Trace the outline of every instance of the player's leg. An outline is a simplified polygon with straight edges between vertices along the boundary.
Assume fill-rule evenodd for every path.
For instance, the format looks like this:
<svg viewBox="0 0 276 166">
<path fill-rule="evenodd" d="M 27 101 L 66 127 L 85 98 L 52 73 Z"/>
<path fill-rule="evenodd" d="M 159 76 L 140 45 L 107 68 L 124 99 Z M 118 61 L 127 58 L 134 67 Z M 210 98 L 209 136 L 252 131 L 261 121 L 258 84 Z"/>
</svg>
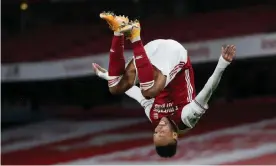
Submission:
<svg viewBox="0 0 276 166">
<path fill-rule="evenodd" d="M 119 28 L 122 24 L 128 23 L 128 18 L 121 16 L 116 16 L 115 14 L 108 12 L 104 12 L 100 14 L 100 17 L 109 23 L 110 29 L 114 31 L 114 35 L 112 41 L 109 57 L 109 63 L 108 72 L 112 79 L 108 80 L 108 85 L 109 87 L 113 87 L 117 85 L 120 81 L 125 70 L 125 66 L 124 49 L 124 36 L 122 33 L 118 32 Z"/>
<path fill-rule="evenodd" d="M 125 92 L 135 84 L 136 71 L 133 63 L 129 63 L 126 68 L 123 75 L 122 76 L 121 80 L 119 82 L 116 86 L 109 87 L 109 91 L 113 94 L 122 94 Z M 113 79 L 115 77 L 109 76 L 109 75 L 108 71 L 99 65 L 95 63 L 92 63 L 93 70 L 94 70 L 96 75 L 103 79 L 108 81 Z"/>
<path fill-rule="evenodd" d="M 142 90 L 146 90 L 151 88 L 154 84 L 154 70 L 152 65 L 147 55 L 142 42 L 140 35 L 140 31 L 141 29 L 140 24 L 138 21 L 134 21 L 136 22 L 133 22 L 129 25 L 125 26 L 121 31 L 129 31 L 130 35 L 129 34 L 129 38 L 132 44 L 134 56 L 134 60 L 138 73 L 138 77 L 140 81 L 140 87 Z"/>
<path fill-rule="evenodd" d="M 123 16 L 117 16 L 114 14 L 110 12 L 104 12 L 100 14 L 100 17 L 109 23 L 110 29 L 114 31 L 114 35 L 112 41 L 110 52 L 109 61 L 108 76 L 108 81 L 109 91 L 113 94 L 121 94 L 128 90 L 133 84 L 135 77 L 135 67 L 130 63 L 125 69 L 125 60 L 123 52 L 124 50 L 124 34 L 119 32 L 119 28 L 126 24 L 128 24 L 129 21 L 127 17 Z"/>
<path fill-rule="evenodd" d="M 129 33 L 128 37 L 130 40 L 132 44 L 134 56 L 134 62 L 137 70 L 137 74 L 140 82 L 140 87 L 142 91 L 142 94 L 146 97 L 152 98 L 156 96 L 161 90 L 163 90 L 165 84 L 166 78 L 165 76 L 162 76 L 161 72 L 155 68 L 154 68 L 149 59 L 143 45 L 140 35 L 140 31 L 141 29 L 139 21 L 135 21 L 122 28 L 120 32 Z"/>
<path fill-rule="evenodd" d="M 125 69 L 124 74 L 123 74 L 118 82 L 115 86 L 110 86 L 109 89 L 110 93 L 113 94 L 122 94 L 124 93 L 134 85 L 135 85 L 136 74 L 136 70 L 134 65 L 133 63 L 129 63 Z"/>
<path fill-rule="evenodd" d="M 125 66 L 124 49 L 124 37 L 122 34 L 114 32 L 114 36 L 113 37 L 109 55 L 109 65 L 108 70 L 109 76 L 114 77 L 114 78 L 108 81 L 108 85 L 109 87 L 113 87 L 117 85 L 120 81 L 125 70 Z"/>
</svg>

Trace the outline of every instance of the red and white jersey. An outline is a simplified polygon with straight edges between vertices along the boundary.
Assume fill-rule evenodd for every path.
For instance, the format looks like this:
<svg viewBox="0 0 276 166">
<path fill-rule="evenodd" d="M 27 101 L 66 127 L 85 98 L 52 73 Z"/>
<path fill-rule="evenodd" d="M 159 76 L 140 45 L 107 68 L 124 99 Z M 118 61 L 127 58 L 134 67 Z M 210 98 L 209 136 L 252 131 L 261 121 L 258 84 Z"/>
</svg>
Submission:
<svg viewBox="0 0 276 166">
<path fill-rule="evenodd" d="M 170 116 L 170 119 L 174 121 L 178 125 L 179 129 L 182 123 L 181 115 L 182 109 L 194 99 L 195 95 L 194 79 L 194 75 L 191 63 L 186 50 L 181 44 L 174 40 L 168 39 L 158 39 L 147 43 L 144 47 L 151 64 L 161 71 L 162 74 L 166 76 L 166 82 L 164 90 L 157 96 L 156 96 L 152 105 L 151 109 L 147 108 L 146 113 L 149 118 L 153 124 L 159 123 L 159 121 L 162 117 L 166 116 L 166 117 Z"/>
<path fill-rule="evenodd" d="M 182 68 L 176 75 L 173 80 L 169 83 L 161 93 L 156 97 L 152 106 L 149 113 L 149 118 L 154 125 L 157 125 L 162 117 L 170 117 L 170 119 L 174 121 L 180 130 L 183 130 L 187 128 L 187 126 L 183 124 L 182 119 L 181 117 L 183 108 L 188 104 L 194 99 L 196 94 L 195 90 L 194 81 L 194 75 L 192 66 L 189 57 L 187 61 L 187 62 Z"/>
</svg>

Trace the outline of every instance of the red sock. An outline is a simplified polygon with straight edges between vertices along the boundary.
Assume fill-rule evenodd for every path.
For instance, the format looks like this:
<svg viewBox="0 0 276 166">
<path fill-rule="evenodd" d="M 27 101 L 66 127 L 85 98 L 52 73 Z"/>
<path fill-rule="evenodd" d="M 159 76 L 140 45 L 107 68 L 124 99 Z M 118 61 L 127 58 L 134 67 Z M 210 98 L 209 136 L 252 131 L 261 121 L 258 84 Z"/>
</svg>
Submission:
<svg viewBox="0 0 276 166">
<path fill-rule="evenodd" d="M 108 67 L 109 76 L 120 76 L 124 73 L 125 69 L 125 65 L 124 50 L 124 37 L 122 36 L 113 36 L 112 43 L 110 51 L 109 62 L 109 69 Z"/>
<path fill-rule="evenodd" d="M 115 36 L 114 34 L 112 41 L 111 50 L 110 48 L 109 65 L 108 69 L 109 75 L 114 77 L 114 79 L 108 81 L 108 86 L 111 87 L 116 85 L 120 82 L 121 76 L 124 73 L 125 69 L 125 60 L 123 52 L 124 52 L 124 36 Z"/>
<path fill-rule="evenodd" d="M 154 70 L 152 65 L 148 58 L 144 48 L 143 44 L 141 40 L 135 41 L 137 42 L 132 43 L 134 55 L 136 67 L 138 72 L 138 76 L 140 83 L 140 88 L 144 90 L 146 90 L 152 87 L 154 83 Z"/>
</svg>

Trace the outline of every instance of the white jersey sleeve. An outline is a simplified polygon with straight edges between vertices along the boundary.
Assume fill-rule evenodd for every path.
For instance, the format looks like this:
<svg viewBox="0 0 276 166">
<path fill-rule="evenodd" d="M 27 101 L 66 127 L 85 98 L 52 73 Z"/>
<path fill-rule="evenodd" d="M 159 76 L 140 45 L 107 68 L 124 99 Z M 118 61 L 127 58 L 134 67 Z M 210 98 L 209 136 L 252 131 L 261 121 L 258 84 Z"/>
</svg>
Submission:
<svg viewBox="0 0 276 166">
<path fill-rule="evenodd" d="M 129 90 L 125 92 L 128 96 L 134 99 L 141 104 L 142 108 L 143 107 L 145 111 L 145 113 L 150 120 L 150 111 L 154 101 L 154 99 L 148 99 L 150 100 L 144 99 L 146 98 L 142 95 L 141 90 L 139 87 L 135 86 L 133 86 L 133 87 L 129 89 Z"/>
<path fill-rule="evenodd" d="M 181 115 L 181 119 L 184 124 L 190 128 L 193 128 L 204 113 L 205 113 L 206 109 L 203 108 L 197 104 L 195 100 L 193 100 L 193 101 L 185 106 L 182 110 Z M 208 105 L 206 105 L 205 108 L 208 108 Z"/>
<path fill-rule="evenodd" d="M 198 94 L 193 101 L 184 107 L 181 114 L 181 118 L 184 124 L 190 127 L 190 128 L 194 127 L 197 122 L 200 118 L 205 112 L 208 108 L 208 102 L 215 89 L 216 89 L 219 83 L 223 73 L 225 69 L 230 63 L 225 60 L 221 55 L 218 62 L 218 63 L 213 73 L 206 83 L 203 88 Z"/>
</svg>

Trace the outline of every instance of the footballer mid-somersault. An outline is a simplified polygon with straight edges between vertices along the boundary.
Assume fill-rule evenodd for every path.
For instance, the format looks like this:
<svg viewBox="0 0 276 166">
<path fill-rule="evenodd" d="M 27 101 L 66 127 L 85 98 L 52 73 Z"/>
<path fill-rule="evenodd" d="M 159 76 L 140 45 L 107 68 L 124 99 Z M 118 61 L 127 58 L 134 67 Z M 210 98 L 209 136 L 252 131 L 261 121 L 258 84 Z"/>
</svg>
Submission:
<svg viewBox="0 0 276 166">
<path fill-rule="evenodd" d="M 129 21 L 128 17 L 118 16 L 112 13 L 104 12 L 99 16 L 106 21 L 114 32 L 110 53 L 110 58 L 108 71 L 93 62 L 93 68 L 98 76 L 108 81 L 109 90 L 113 94 L 118 94 L 125 93 L 132 98 L 138 101 L 144 108 L 147 116 L 154 126 L 153 141 L 159 156 L 164 157 L 171 157 L 176 154 L 178 135 L 194 127 L 195 125 L 208 108 L 208 102 L 212 94 L 218 85 L 224 71 L 234 58 L 236 50 L 235 45 L 229 45 L 222 47 L 221 54 L 216 67 L 213 73 L 201 91 L 196 96 L 194 82 L 194 75 L 192 66 L 186 50 L 181 44 L 176 41 L 169 39 L 158 39 L 150 42 L 144 46 L 140 36 L 141 27 L 139 21 Z M 124 38 L 131 40 L 134 55 L 131 61 L 126 63 L 123 53 L 124 51 Z M 139 82 L 140 88 L 136 86 Z"/>
</svg>

